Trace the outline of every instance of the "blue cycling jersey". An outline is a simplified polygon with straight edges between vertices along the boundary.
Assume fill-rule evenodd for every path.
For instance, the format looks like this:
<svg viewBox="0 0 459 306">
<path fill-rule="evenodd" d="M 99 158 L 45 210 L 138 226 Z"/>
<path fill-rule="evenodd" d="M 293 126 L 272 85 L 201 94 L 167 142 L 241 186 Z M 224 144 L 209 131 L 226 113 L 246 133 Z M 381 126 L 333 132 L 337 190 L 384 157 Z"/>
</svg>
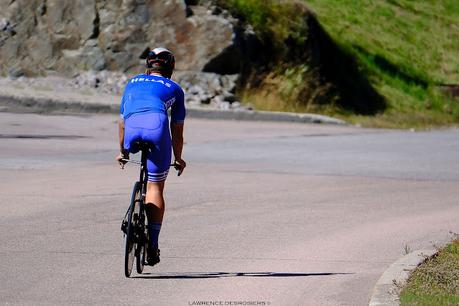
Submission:
<svg viewBox="0 0 459 306">
<path fill-rule="evenodd" d="M 167 114 L 167 109 L 171 106 L 171 121 L 175 123 L 183 123 L 186 115 L 184 96 L 184 92 L 178 84 L 166 78 L 159 76 L 141 74 L 130 79 L 125 89 L 120 108 L 121 118 L 126 119 L 135 114 L 160 113 Z"/>
</svg>

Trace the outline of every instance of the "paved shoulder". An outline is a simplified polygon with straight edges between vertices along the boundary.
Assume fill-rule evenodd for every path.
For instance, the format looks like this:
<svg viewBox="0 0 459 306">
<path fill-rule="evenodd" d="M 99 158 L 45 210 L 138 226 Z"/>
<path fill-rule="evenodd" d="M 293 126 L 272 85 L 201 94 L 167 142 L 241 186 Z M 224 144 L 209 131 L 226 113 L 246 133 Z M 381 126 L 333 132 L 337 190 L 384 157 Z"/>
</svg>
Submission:
<svg viewBox="0 0 459 306">
<path fill-rule="evenodd" d="M 36 113 L 118 113 L 119 111 L 121 97 L 115 95 L 100 93 L 93 89 L 76 89 L 63 86 L 59 87 L 57 85 L 53 87 L 52 78 L 48 87 L 43 87 L 17 84 L 9 82 L 5 79 L 0 79 L 0 111 Z M 341 124 L 347 124 L 342 120 L 322 115 L 305 113 L 300 114 L 294 113 L 245 110 L 241 109 L 235 110 L 225 110 L 202 107 L 191 107 L 187 106 L 189 117 L 212 119 L 240 120 L 259 121 L 278 121 L 302 123 Z"/>
</svg>

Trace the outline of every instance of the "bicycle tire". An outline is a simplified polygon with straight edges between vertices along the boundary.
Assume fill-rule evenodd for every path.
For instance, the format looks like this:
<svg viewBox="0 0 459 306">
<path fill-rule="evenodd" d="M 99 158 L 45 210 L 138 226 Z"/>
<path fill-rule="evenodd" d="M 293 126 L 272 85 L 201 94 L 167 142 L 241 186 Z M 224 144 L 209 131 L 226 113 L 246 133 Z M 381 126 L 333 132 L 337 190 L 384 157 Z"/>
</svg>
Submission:
<svg viewBox="0 0 459 306">
<path fill-rule="evenodd" d="M 131 274 L 134 262 L 135 257 L 136 243 L 136 239 L 135 235 L 137 224 L 136 224 L 140 210 L 140 183 L 136 182 L 133 189 L 128 215 L 127 226 L 125 238 L 125 263 L 124 267 L 125 272 L 125 276 L 129 278 Z"/>
<path fill-rule="evenodd" d="M 147 249 L 148 237 L 145 211 L 146 210 L 142 209 L 142 215 L 140 219 L 139 218 L 140 223 L 138 228 L 140 232 L 139 235 L 141 239 L 140 240 L 138 244 L 137 242 L 136 253 L 136 269 L 138 274 L 142 274 L 145 265 L 145 261 Z"/>
</svg>

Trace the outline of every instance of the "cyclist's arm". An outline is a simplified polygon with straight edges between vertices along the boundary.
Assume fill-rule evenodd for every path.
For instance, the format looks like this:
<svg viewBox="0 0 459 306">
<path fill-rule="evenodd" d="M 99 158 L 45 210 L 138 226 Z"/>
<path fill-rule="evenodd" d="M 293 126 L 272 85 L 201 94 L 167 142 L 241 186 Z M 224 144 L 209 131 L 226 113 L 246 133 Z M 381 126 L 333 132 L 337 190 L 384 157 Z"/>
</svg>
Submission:
<svg viewBox="0 0 459 306">
<path fill-rule="evenodd" d="M 180 176 L 185 168 L 186 166 L 186 162 L 182 159 L 183 139 L 183 129 L 184 125 L 182 121 L 182 123 L 171 122 L 170 126 L 171 128 L 172 146 L 175 160 L 174 162 L 174 166 L 178 171 L 178 175 Z"/>
<path fill-rule="evenodd" d="M 121 153 L 125 152 L 124 145 L 124 120 L 125 119 L 121 118 L 119 120 L 119 141 L 120 151 Z"/>
<path fill-rule="evenodd" d="M 171 122 L 171 127 L 172 145 L 174 156 L 176 161 L 181 160 L 182 160 L 183 140 L 183 134 L 184 124 L 182 123 L 177 123 Z"/>
<path fill-rule="evenodd" d="M 119 140 L 120 152 L 115 158 L 120 165 L 123 170 L 124 166 L 124 164 L 127 162 L 123 160 L 125 159 L 129 159 L 129 153 L 128 151 L 124 149 L 124 120 L 125 119 L 121 118 L 119 120 Z"/>
<path fill-rule="evenodd" d="M 119 121 L 118 127 L 119 125 L 119 144 L 121 155 L 122 156 L 128 158 L 129 154 L 128 153 L 124 148 L 124 136 L 125 124 L 124 120 L 125 100 L 125 96 L 124 94 L 121 101 L 120 110 L 120 117 L 118 123 Z"/>
<path fill-rule="evenodd" d="M 177 99 L 175 103 L 172 105 L 171 114 L 171 125 L 170 123 L 172 142 L 172 146 L 175 159 L 176 168 L 180 170 L 178 174 L 180 176 L 186 166 L 186 162 L 182 158 L 183 142 L 183 138 L 184 122 L 186 115 L 184 96 L 183 89 L 179 88 L 176 95 Z"/>
</svg>

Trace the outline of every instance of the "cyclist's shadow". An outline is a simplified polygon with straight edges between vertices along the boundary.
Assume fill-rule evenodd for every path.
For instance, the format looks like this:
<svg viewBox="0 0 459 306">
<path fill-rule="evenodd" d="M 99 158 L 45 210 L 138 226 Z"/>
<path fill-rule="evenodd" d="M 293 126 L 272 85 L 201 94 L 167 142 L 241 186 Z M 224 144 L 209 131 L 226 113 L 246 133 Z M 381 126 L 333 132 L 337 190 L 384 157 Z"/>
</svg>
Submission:
<svg viewBox="0 0 459 306">
<path fill-rule="evenodd" d="M 215 278 L 238 277 L 278 277 L 282 278 L 293 277 L 307 277 L 322 276 L 345 275 L 355 274 L 353 273 L 327 272 L 319 273 L 301 273 L 279 272 L 192 272 L 170 273 L 151 273 L 145 272 L 140 275 L 132 276 L 132 278 L 153 279 L 208 279 Z"/>
</svg>

